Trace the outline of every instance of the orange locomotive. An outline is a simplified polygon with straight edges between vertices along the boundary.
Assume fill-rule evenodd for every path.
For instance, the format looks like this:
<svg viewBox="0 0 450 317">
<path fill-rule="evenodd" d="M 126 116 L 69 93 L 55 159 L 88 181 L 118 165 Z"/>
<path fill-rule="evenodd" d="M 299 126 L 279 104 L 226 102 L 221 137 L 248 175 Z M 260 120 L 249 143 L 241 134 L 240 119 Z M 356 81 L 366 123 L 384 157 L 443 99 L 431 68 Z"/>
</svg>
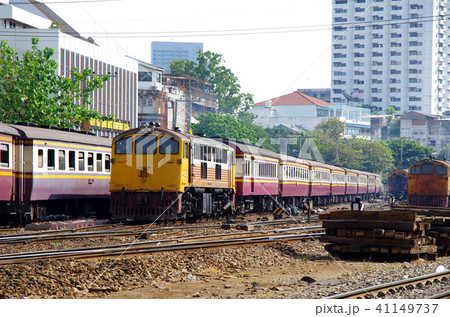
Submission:
<svg viewBox="0 0 450 317">
<path fill-rule="evenodd" d="M 416 162 L 409 167 L 409 187 L 408 191 L 409 205 L 422 206 L 447 207 L 449 204 L 450 186 L 449 179 L 449 173 L 450 163 L 446 161 L 431 158 Z"/>
</svg>

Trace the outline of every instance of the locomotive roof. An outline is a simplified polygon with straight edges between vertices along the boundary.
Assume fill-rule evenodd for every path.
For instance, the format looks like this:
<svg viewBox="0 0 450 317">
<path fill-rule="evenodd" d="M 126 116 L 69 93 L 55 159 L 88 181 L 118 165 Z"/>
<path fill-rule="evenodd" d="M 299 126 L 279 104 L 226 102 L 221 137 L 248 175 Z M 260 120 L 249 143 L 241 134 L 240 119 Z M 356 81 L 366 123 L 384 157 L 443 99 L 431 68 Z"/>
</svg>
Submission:
<svg viewBox="0 0 450 317">
<path fill-rule="evenodd" d="M 1 133 L 14 136 L 19 136 L 19 134 L 17 130 L 12 127 L 8 124 L 2 123 L 0 121 L 0 133 Z"/>
<path fill-rule="evenodd" d="M 439 163 L 445 165 L 450 166 L 450 162 L 445 160 L 441 160 L 433 158 L 429 158 L 420 161 L 414 162 L 416 163 L 411 164 L 411 166 L 426 163 Z"/>
<path fill-rule="evenodd" d="M 169 135 L 176 138 L 184 141 L 215 147 L 215 148 L 230 149 L 229 146 L 217 140 L 196 135 L 189 134 L 174 130 L 158 127 L 154 127 L 154 131 L 157 132 Z M 114 140 L 123 138 L 128 135 L 152 133 L 151 128 L 147 127 L 137 128 L 133 129 L 123 132 L 115 137 Z"/>
<path fill-rule="evenodd" d="M 17 133 L 21 138 L 28 139 L 50 140 L 53 141 L 62 141 L 70 143 L 77 143 L 103 146 L 107 147 L 111 147 L 111 139 L 80 133 L 47 128 L 29 126 L 15 125 L 9 125 L 10 127 L 15 129 Z"/>
</svg>

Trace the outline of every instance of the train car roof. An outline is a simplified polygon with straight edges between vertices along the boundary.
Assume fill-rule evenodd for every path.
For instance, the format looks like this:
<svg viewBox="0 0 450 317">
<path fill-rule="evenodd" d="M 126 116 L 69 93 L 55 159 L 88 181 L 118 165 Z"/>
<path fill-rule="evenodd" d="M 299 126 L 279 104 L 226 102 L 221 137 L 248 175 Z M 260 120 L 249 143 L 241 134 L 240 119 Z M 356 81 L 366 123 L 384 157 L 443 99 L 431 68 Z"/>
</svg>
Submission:
<svg viewBox="0 0 450 317">
<path fill-rule="evenodd" d="M 280 160 L 280 164 L 288 164 L 290 163 L 308 165 L 306 166 L 311 166 L 311 161 L 309 160 L 304 159 L 290 156 L 283 154 L 279 154 Z"/>
<path fill-rule="evenodd" d="M 388 177 L 392 176 L 392 175 L 400 173 L 403 174 L 408 174 L 408 170 L 406 169 L 396 169 L 394 170 L 388 174 Z"/>
<path fill-rule="evenodd" d="M 235 148 L 240 152 L 244 154 L 256 155 L 259 156 L 280 159 L 280 154 L 251 144 L 243 143 L 234 140 L 226 139 L 221 139 L 224 142 Z M 217 139 L 215 140 L 221 140 Z"/>
<path fill-rule="evenodd" d="M 0 134 L 5 134 L 15 136 L 19 137 L 18 136 L 20 135 L 17 130 L 12 127 L 11 126 L 11 125 L 3 123 L 0 122 Z"/>
<path fill-rule="evenodd" d="M 10 127 L 14 128 L 17 132 L 20 137 L 26 139 L 35 139 L 57 141 L 61 141 L 71 143 L 77 143 L 110 147 L 112 140 L 108 138 L 106 138 L 75 132 L 66 131 L 58 129 L 45 128 L 39 127 L 20 125 L 10 125 Z"/>
</svg>

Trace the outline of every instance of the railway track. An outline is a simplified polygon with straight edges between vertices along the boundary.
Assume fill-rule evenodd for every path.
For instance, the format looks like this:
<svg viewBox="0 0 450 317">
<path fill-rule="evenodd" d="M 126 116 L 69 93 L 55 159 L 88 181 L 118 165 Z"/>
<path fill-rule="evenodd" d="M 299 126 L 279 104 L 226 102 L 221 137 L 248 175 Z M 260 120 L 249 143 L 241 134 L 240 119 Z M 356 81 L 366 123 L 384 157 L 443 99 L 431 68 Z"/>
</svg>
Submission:
<svg viewBox="0 0 450 317">
<path fill-rule="evenodd" d="M 58 250 L 51 250 L 0 255 L 0 265 L 5 264 L 15 264 L 33 261 L 51 259 L 87 259 L 149 254 L 163 252 L 184 251 L 200 249 L 213 248 L 240 247 L 244 246 L 268 244 L 278 242 L 286 242 L 318 238 L 324 234 L 323 230 L 319 225 L 314 227 L 281 229 L 279 230 L 268 230 L 248 232 L 240 232 L 203 236 L 198 236 L 170 239 L 145 241 L 105 246 Z"/>
<path fill-rule="evenodd" d="M 325 299 L 361 299 L 384 298 L 388 294 L 394 294 L 401 291 L 410 290 L 417 288 L 421 288 L 427 285 L 435 283 L 448 282 L 450 278 L 450 270 L 448 270 L 443 272 L 430 274 L 396 281 L 359 289 L 323 298 Z M 434 295 L 443 297 L 428 297 L 431 298 L 448 298 L 450 292 Z"/>
<path fill-rule="evenodd" d="M 86 230 L 86 228 L 70 230 L 50 231 L 28 233 L 24 233 L 0 236 L 0 245 L 7 245 L 23 243 L 39 243 L 75 239 L 86 239 L 104 237 L 137 236 L 144 232 L 147 234 L 157 234 L 165 232 L 198 230 L 201 229 L 219 229 L 223 227 L 223 224 L 203 224 L 202 225 L 176 226 L 147 228 L 143 225 L 135 226 L 123 226 L 118 228 L 116 224 L 112 230 L 101 230 L 93 231 L 94 229 L 90 230 Z M 291 219 L 253 222 L 243 223 L 228 224 L 230 228 L 246 225 L 251 225 L 255 227 L 266 226 L 276 226 L 293 223 L 297 223 L 304 220 L 303 218 L 298 218 L 296 219 Z M 99 226 L 96 229 L 100 229 L 108 226 Z"/>
</svg>

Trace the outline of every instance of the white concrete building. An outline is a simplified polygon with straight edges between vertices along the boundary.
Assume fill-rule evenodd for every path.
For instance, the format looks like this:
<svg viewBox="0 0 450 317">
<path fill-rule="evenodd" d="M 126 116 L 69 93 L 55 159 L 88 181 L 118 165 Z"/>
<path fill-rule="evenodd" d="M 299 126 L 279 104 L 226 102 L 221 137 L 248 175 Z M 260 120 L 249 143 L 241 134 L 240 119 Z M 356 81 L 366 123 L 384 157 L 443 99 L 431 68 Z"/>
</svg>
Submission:
<svg viewBox="0 0 450 317">
<path fill-rule="evenodd" d="M 92 70 L 94 75 L 101 76 L 109 75 L 110 79 L 104 83 L 104 87 L 93 92 L 91 109 L 96 109 L 101 114 L 114 116 L 116 122 L 91 122 L 91 131 L 102 136 L 111 137 L 123 130 L 137 126 L 138 117 L 137 96 L 138 89 L 137 85 L 138 61 L 122 54 L 110 47 L 101 47 L 95 44 L 94 40 L 84 38 L 74 30 L 44 4 L 32 1 L 24 7 L 27 0 L 21 0 L 17 5 L 22 5 L 23 9 L 14 5 L 14 1 L 9 4 L 0 1 L 0 40 L 5 40 L 19 55 L 31 49 L 31 41 L 32 37 L 39 38 L 39 48 L 51 47 L 54 51 L 53 57 L 59 64 L 59 75 L 68 77 L 70 70 L 74 67 L 80 71 L 88 67 Z M 59 28 L 49 28 L 53 21 L 59 23 Z"/>
<path fill-rule="evenodd" d="M 397 114 L 401 114 L 405 111 L 418 111 L 428 114 L 441 114 L 450 107 L 449 75 L 450 71 L 450 54 L 448 31 L 450 25 L 448 17 L 450 5 L 450 1 L 436 0 L 333 0 L 332 11 L 333 22 L 332 41 L 331 104 L 343 104 L 349 100 L 376 107 L 383 112 L 386 107 L 393 106 Z"/>
</svg>

